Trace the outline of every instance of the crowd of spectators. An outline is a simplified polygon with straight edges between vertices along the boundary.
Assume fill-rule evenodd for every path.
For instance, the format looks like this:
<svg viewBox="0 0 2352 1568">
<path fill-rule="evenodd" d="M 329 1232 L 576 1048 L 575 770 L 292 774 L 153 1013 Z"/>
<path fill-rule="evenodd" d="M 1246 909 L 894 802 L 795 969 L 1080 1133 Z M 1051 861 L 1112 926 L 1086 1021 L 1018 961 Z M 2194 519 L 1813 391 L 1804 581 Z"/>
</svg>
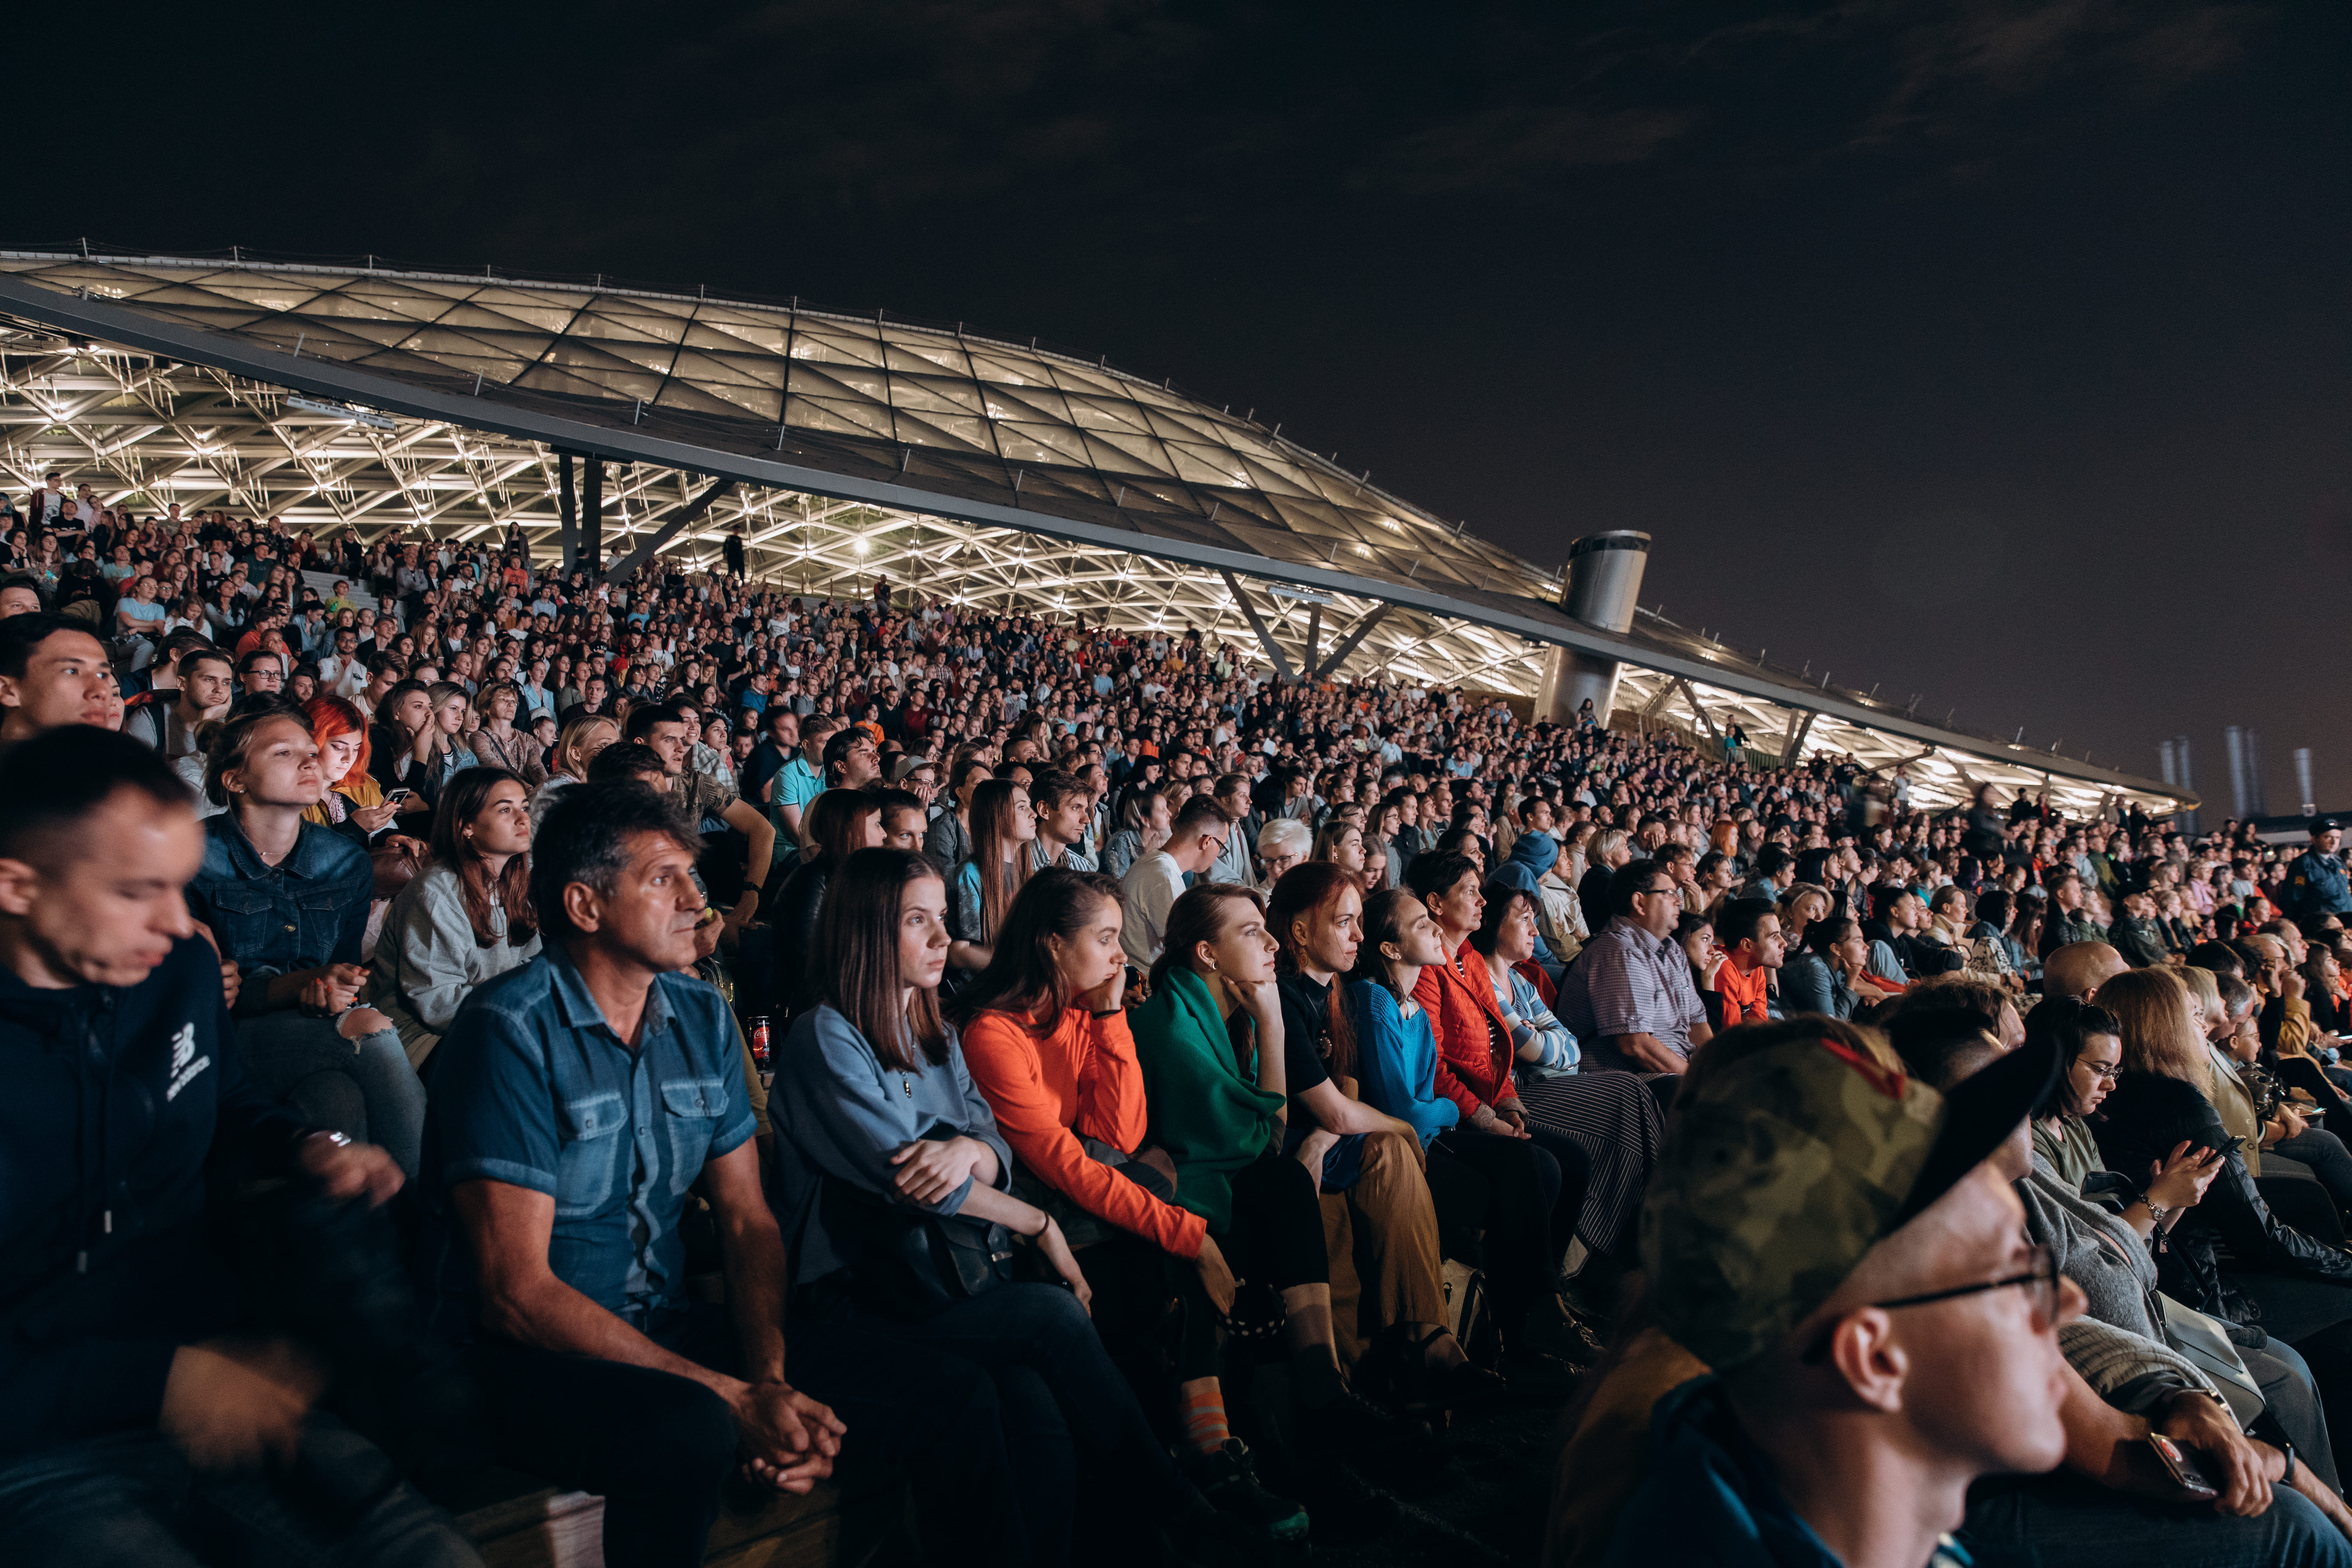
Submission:
<svg viewBox="0 0 2352 1568">
<path fill-rule="evenodd" d="M 412 1450 L 436 1447 L 362 1401 L 350 1341 L 251 1302 L 255 1196 L 287 1178 L 391 1221 L 340 1246 L 410 1306 L 382 1331 L 470 1394 L 446 1445 L 604 1496 L 607 1563 L 698 1563 L 728 1484 L 804 1491 L 841 1464 L 903 1472 L 929 1552 L 1030 1563 L 1146 1544 L 1179 1562 L 1253 1561 L 1300 1548 L 1318 1466 L 1409 1490 L 1463 1463 L 1451 1422 L 1500 1409 L 1566 1406 L 1550 1559 L 1912 1564 L 2016 1552 L 2071 1562 L 2352 1563 L 2329 1431 L 2352 1416 L 2352 1071 L 2338 1066 L 2351 896 L 2332 821 L 2282 850 L 2236 823 L 2202 837 L 2138 812 L 2073 821 L 2028 795 L 1930 808 L 1906 777 L 1826 753 L 1791 766 L 1677 735 L 1527 722 L 1507 701 L 1391 677 L 1285 683 L 1214 638 L 960 605 L 876 580 L 851 598 L 656 567 L 618 584 L 531 559 L 521 537 L 328 539 L 224 513 L 135 517 L 53 477 L 0 524 L 0 1046 L 9 1060 L 0 1528 L 36 1562 L 215 1560 L 222 1526 L 386 1562 L 470 1562 Z"/>
</svg>

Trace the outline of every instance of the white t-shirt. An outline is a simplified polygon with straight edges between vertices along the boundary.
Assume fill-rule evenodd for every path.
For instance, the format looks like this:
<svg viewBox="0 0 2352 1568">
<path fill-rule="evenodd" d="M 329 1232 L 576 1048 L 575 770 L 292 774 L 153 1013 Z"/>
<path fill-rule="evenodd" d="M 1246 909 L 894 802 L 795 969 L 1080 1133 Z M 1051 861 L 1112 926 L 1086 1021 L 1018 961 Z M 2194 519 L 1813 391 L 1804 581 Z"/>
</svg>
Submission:
<svg viewBox="0 0 2352 1568">
<path fill-rule="evenodd" d="M 1181 870 L 1172 858 L 1162 851 L 1137 858 L 1121 881 L 1126 915 L 1121 932 L 1121 943 L 1131 962 L 1147 970 L 1157 959 L 1163 945 L 1168 911 L 1184 889 Z"/>
</svg>

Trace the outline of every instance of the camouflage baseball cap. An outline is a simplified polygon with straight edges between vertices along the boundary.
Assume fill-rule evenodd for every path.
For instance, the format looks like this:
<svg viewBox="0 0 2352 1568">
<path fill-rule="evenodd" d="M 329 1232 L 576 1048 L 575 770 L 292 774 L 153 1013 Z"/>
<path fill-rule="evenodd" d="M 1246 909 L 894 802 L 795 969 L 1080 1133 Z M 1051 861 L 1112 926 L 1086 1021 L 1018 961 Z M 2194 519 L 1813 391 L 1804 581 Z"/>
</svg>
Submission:
<svg viewBox="0 0 2352 1568">
<path fill-rule="evenodd" d="M 1675 1109 L 1642 1214 L 1641 1244 L 1652 1309 L 1664 1331 L 1716 1369 L 1736 1367 L 1771 1348 L 1835 1292 L 1874 1245 L 1929 1205 L 2002 1144 L 2030 1111 L 2057 1068 L 2054 1042 L 2041 1042 L 2004 1056 L 1942 1094 L 1838 1040 L 1767 1028 L 1733 1033 L 1705 1049 L 1727 1053 L 1697 1068 Z"/>
</svg>

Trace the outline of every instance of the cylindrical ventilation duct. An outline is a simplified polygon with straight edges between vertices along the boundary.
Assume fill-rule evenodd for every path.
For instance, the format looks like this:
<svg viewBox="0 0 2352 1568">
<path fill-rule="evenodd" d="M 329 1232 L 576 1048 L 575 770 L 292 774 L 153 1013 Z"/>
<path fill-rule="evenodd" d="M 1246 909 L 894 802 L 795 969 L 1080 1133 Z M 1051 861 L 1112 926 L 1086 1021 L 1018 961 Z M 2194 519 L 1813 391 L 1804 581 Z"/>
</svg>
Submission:
<svg viewBox="0 0 2352 1568">
<path fill-rule="evenodd" d="M 2178 773 L 2177 786 L 2187 795 L 2196 791 L 2190 741 L 2187 735 L 2175 737 L 2173 744 Z M 2178 815 L 2176 821 L 2180 829 L 2193 836 L 2200 831 L 2198 811 L 2193 810 Z"/>
<path fill-rule="evenodd" d="M 1622 635 L 1632 627 L 1652 536 L 1634 530 L 1608 531 L 1579 538 L 1570 548 L 1561 606 L 1574 620 L 1601 630 Z M 1619 661 L 1563 647 L 1555 648 L 1535 710 L 1537 719 L 1572 725 L 1588 701 L 1596 722 L 1606 728 L 1612 710 L 1621 668 Z"/>
<path fill-rule="evenodd" d="M 2233 817 L 2242 822 L 2252 815 L 2245 731 L 2237 725 L 2225 728 L 2225 742 L 2230 775 Z"/>
<path fill-rule="evenodd" d="M 2308 747 L 2295 749 L 2293 753 L 2301 810 L 2305 816 L 2316 816 L 2317 811 L 2314 784 L 2312 752 Z"/>
</svg>

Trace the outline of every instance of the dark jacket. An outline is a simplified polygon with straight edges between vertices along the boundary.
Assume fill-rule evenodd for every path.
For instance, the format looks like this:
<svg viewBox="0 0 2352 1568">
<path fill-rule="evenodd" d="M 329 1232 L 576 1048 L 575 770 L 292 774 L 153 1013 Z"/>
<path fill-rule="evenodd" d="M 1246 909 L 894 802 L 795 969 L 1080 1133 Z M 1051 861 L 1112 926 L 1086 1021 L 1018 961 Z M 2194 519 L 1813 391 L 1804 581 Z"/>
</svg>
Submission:
<svg viewBox="0 0 2352 1568">
<path fill-rule="evenodd" d="M 207 1153 L 249 1173 L 282 1173 L 306 1127 L 241 1079 L 213 950 L 190 937 L 139 986 L 36 990 L 0 968 L 0 1150 L 5 1150 L 7 1178 L 0 1183 L 0 1452 L 21 1453 L 154 1420 L 175 1348 L 220 1332 L 238 1318 L 236 1289 L 204 1234 Z"/>
<path fill-rule="evenodd" d="M 768 916 L 773 930 L 775 994 L 788 1020 L 814 1008 L 823 996 L 822 978 L 814 961 L 818 919 L 829 881 L 830 867 L 826 857 L 803 858 L 788 876 Z"/>
<path fill-rule="evenodd" d="M 2125 914 L 2117 916 L 2109 930 L 2108 942 L 2129 964 L 2136 968 L 2159 967 L 2166 962 L 2166 944 L 2161 928 L 2152 920 Z"/>
<path fill-rule="evenodd" d="M 2158 1261 L 2162 1289 L 2176 1299 L 2202 1311 L 2244 1324 L 2254 1317 L 2243 1297 L 2225 1278 L 2214 1244 L 2228 1247 L 2231 1270 L 2263 1271 L 2352 1286 L 2352 1256 L 2280 1222 L 2266 1204 L 2210 1100 L 2190 1083 L 2145 1071 L 2124 1072 L 2092 1126 L 2105 1168 L 2118 1173 L 2148 1173 L 2185 1140 L 2193 1147 L 2224 1147 L 2231 1152 L 2203 1199 L 2175 1226 Z"/>
<path fill-rule="evenodd" d="M 191 912 L 212 930 L 225 957 L 235 961 L 245 976 L 288 973 L 332 963 L 359 963 L 373 888 L 373 865 L 366 851 L 329 827 L 301 824 L 294 849 L 275 868 L 264 862 L 241 830 L 232 811 L 207 818 L 205 858 L 187 893 Z"/>
</svg>

